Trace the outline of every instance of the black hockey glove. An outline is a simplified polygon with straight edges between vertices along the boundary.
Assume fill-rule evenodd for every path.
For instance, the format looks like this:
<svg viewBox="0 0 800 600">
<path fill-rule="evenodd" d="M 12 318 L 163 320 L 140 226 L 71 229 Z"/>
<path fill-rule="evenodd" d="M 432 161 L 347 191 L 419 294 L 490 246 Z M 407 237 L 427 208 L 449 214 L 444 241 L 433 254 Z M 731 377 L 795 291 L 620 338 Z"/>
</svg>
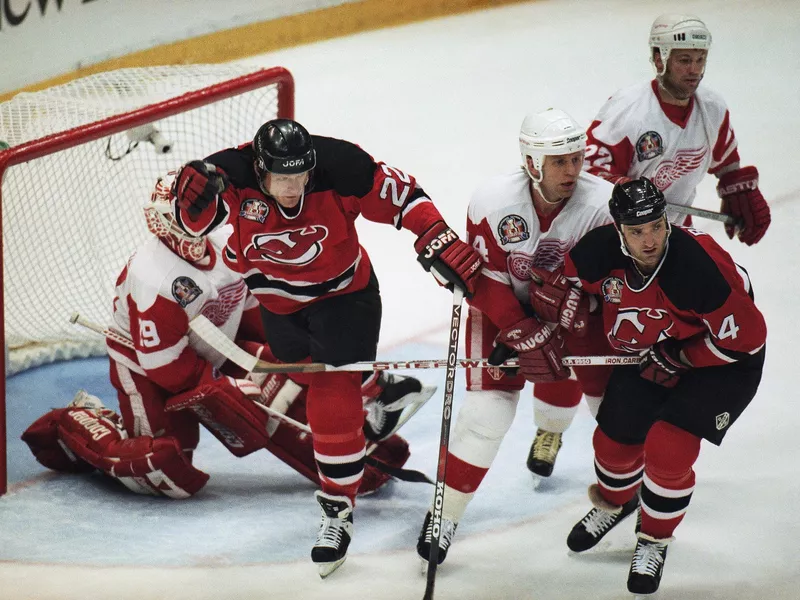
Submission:
<svg viewBox="0 0 800 600">
<path fill-rule="evenodd" d="M 688 370 L 689 366 L 683 363 L 680 359 L 681 341 L 670 338 L 651 347 L 642 354 L 643 359 L 639 366 L 640 376 L 661 386 L 671 388 L 676 386 L 682 374 Z"/>
</svg>

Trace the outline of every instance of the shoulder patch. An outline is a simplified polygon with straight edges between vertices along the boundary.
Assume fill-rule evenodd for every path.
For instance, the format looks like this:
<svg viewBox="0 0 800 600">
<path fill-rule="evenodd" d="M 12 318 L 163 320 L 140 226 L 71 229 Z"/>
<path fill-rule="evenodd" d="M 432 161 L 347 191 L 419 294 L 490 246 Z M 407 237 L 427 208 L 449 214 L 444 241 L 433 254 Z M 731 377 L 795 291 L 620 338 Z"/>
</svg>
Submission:
<svg viewBox="0 0 800 600">
<path fill-rule="evenodd" d="M 513 214 L 503 218 L 498 225 L 498 235 L 502 245 L 529 240 L 530 236 L 529 226 L 526 221 L 519 215 Z"/>
<path fill-rule="evenodd" d="M 203 293 L 200 287 L 189 277 L 182 276 L 175 279 L 172 284 L 171 289 L 173 296 L 181 307 L 184 308 L 199 297 Z"/>
<path fill-rule="evenodd" d="M 658 132 L 650 130 L 641 135 L 638 139 L 635 146 L 637 157 L 640 162 L 651 159 L 663 154 L 664 150 L 663 141 L 661 136 Z"/>
<path fill-rule="evenodd" d="M 624 282 L 618 277 L 611 276 L 605 279 L 602 284 L 601 289 L 604 301 L 608 303 L 620 304 L 621 300 L 622 291 L 624 287 Z"/>
<path fill-rule="evenodd" d="M 259 199 L 249 198 L 241 202 L 239 216 L 245 219 L 257 222 L 262 224 L 264 223 L 269 212 L 269 207 L 267 203 Z"/>
</svg>

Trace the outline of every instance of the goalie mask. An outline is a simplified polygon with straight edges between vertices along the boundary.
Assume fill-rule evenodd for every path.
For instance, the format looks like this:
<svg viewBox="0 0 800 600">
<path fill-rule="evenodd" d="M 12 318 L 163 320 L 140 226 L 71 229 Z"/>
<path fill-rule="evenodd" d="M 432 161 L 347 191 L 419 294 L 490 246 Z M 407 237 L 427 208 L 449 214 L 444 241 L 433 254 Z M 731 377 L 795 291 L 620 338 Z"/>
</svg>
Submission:
<svg viewBox="0 0 800 600">
<path fill-rule="evenodd" d="M 188 262 L 197 262 L 208 256 L 207 241 L 205 237 L 193 237 L 181 230 L 175 219 L 170 191 L 172 182 L 178 172 L 171 172 L 164 178 L 159 178 L 150 200 L 143 208 L 148 229 L 172 249 L 175 253 Z"/>
<path fill-rule="evenodd" d="M 692 15 L 672 14 L 665 14 L 656 18 L 651 27 L 649 39 L 649 45 L 651 50 L 650 59 L 655 68 L 654 50 L 658 49 L 665 70 L 671 52 L 675 49 L 697 49 L 709 51 L 712 40 L 711 35 L 705 24 L 699 18 Z M 663 71 L 659 72 L 656 67 L 657 75 L 663 75 Z"/>
</svg>

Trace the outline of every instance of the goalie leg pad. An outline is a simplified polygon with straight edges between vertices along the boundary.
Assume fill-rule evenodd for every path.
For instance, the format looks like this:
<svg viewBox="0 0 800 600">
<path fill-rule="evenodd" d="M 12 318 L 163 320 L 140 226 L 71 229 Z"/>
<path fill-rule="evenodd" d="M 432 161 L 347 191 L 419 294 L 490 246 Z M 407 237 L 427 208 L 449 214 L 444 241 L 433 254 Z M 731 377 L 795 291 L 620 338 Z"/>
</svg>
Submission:
<svg viewBox="0 0 800 600">
<path fill-rule="evenodd" d="M 201 490 L 210 476 L 193 467 L 174 437 L 153 438 L 149 436 L 128 438 L 121 426 L 119 417 L 107 409 L 100 414 L 92 409 L 66 409 L 60 414 L 57 428 L 59 438 L 67 448 L 82 460 L 125 484 L 128 488 L 140 493 L 150 493 L 175 498 L 186 498 Z"/>
<path fill-rule="evenodd" d="M 167 401 L 165 410 L 171 412 L 187 410 L 192 412 L 201 423 L 235 456 L 242 457 L 267 446 L 269 439 L 267 431 L 267 416 L 253 401 L 242 394 L 229 393 L 222 387 L 203 384 L 176 396 Z"/>
<path fill-rule="evenodd" d="M 50 411 L 36 420 L 23 432 L 21 439 L 27 444 L 37 461 L 44 466 L 55 471 L 77 473 L 91 472 L 96 468 L 80 458 L 61 441 L 58 432 L 58 425 L 62 415 L 69 409 L 61 408 Z"/>
</svg>

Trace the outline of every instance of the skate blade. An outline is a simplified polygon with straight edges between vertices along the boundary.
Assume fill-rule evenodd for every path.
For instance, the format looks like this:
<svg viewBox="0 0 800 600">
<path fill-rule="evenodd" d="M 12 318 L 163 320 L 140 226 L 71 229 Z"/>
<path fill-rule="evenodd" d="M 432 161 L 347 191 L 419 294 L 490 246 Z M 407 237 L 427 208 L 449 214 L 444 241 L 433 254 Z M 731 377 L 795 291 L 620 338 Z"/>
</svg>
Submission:
<svg viewBox="0 0 800 600">
<path fill-rule="evenodd" d="M 322 579 L 326 578 L 339 568 L 343 563 L 347 557 L 344 557 L 336 561 L 325 563 L 317 563 L 319 575 Z"/>
<path fill-rule="evenodd" d="M 436 386 L 423 386 L 420 392 L 408 395 L 405 399 L 409 400 L 405 403 L 405 407 L 396 425 L 393 429 L 384 439 L 389 437 L 395 433 L 411 419 L 428 401 L 438 389 Z"/>
</svg>

